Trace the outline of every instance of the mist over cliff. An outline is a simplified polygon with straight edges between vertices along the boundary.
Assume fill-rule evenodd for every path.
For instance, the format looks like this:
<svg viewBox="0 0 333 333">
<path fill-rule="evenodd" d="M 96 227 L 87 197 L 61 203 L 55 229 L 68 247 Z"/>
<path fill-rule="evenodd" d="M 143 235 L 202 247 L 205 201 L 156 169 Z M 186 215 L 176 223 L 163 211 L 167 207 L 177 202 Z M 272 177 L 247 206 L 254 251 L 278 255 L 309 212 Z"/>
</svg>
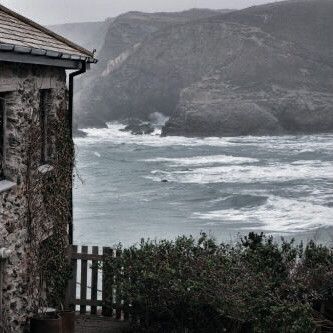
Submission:
<svg viewBox="0 0 333 333">
<path fill-rule="evenodd" d="M 98 53 L 99 63 L 80 86 L 76 96 L 76 116 L 80 127 L 94 127 L 104 126 L 105 122 L 129 118 L 149 119 L 150 114 L 158 112 L 171 117 L 163 131 L 164 135 L 186 135 L 191 136 L 302 133 L 329 132 L 333 130 L 333 19 L 333 2 L 329 0 L 308 0 L 304 1 L 288 1 L 253 7 L 240 11 L 222 12 L 208 10 L 195 10 L 179 13 L 159 13 L 149 14 L 133 12 L 122 15 L 108 23 L 103 44 Z"/>
<path fill-rule="evenodd" d="M 84 47 L 89 50 L 96 49 L 100 49 L 104 42 L 107 29 L 109 25 L 113 19 L 111 18 L 104 21 L 92 22 L 69 23 L 65 24 L 56 25 L 48 26 L 48 28 L 60 35 Z"/>
</svg>

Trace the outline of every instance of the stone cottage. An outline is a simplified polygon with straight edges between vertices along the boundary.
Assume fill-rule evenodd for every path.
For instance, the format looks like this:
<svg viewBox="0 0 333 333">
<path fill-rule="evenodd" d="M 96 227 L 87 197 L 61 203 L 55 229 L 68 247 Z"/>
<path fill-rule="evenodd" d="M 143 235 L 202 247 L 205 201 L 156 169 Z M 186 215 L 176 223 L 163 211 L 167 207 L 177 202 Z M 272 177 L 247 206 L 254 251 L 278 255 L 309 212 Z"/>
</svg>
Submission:
<svg viewBox="0 0 333 333">
<path fill-rule="evenodd" d="M 73 83 L 75 76 L 84 73 L 95 60 L 92 53 L 5 7 L 0 4 L 0 263 L 0 295 L 1 299 L 0 320 L 2 328 L 7 332 L 22 332 L 33 309 L 36 294 L 41 282 L 36 274 L 37 270 L 36 252 L 42 251 L 43 242 L 51 236 L 54 231 L 54 225 L 59 219 L 66 222 L 63 224 L 69 243 L 72 239 L 72 168 L 73 164 L 72 135 Z M 69 89 L 66 84 L 66 70 L 69 70 Z"/>
</svg>

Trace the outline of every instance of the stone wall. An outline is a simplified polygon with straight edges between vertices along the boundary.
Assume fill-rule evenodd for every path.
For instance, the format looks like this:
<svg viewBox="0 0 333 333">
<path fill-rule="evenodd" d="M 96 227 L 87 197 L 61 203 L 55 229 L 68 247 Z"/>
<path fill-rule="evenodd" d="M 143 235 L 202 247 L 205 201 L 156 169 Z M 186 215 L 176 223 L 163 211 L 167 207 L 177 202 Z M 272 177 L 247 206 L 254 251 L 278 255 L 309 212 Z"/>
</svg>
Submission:
<svg viewBox="0 0 333 333">
<path fill-rule="evenodd" d="M 40 242 L 47 237 L 52 231 L 47 211 L 43 211 L 42 194 L 37 199 L 41 204 L 36 206 L 36 201 L 32 205 L 28 197 L 29 183 L 33 182 L 33 177 L 39 177 L 38 173 L 45 172 L 41 165 L 40 152 L 41 146 L 38 139 L 34 140 L 34 135 L 41 137 L 41 132 L 39 112 L 40 102 L 40 89 L 49 89 L 48 110 L 49 124 L 59 120 L 59 114 L 66 114 L 66 74 L 64 69 L 43 66 L 0 63 L 0 91 L 7 92 L 1 95 L 6 98 L 6 116 L 7 120 L 6 133 L 6 157 L 4 171 L 6 179 L 16 183 L 15 188 L 0 194 L 0 247 L 6 247 L 12 252 L 5 265 L 3 285 L 3 321 L 8 332 L 23 332 L 29 317 L 36 306 L 34 296 L 38 291 L 39 281 L 35 274 L 36 262 L 33 240 Z M 50 128 L 50 144 L 54 145 L 57 133 Z M 32 226 L 31 217 L 38 210 L 39 219 L 35 219 Z M 48 164 L 52 165 L 52 155 Z M 46 183 L 48 178 L 44 177 Z M 58 148 L 53 146 L 53 150 Z"/>
</svg>

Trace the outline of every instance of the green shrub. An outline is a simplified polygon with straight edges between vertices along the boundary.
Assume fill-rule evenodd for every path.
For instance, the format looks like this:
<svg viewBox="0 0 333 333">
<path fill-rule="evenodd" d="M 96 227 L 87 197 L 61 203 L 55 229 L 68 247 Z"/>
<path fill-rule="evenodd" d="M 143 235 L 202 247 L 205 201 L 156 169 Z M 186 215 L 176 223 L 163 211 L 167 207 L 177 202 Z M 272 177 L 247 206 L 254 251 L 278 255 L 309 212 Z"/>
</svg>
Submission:
<svg viewBox="0 0 333 333">
<path fill-rule="evenodd" d="M 142 241 L 139 245 L 126 249 L 118 248 L 118 257 L 110 256 L 104 261 L 103 268 L 108 278 L 108 282 L 104 287 L 109 295 L 113 295 L 105 305 L 114 306 L 115 289 L 117 291 L 116 297 L 132 305 L 127 309 L 131 314 L 134 332 L 241 332 L 245 331 L 264 332 L 313 332 L 318 325 L 315 304 L 322 302 L 326 296 L 326 291 L 333 276 L 333 253 L 331 249 L 311 242 L 306 247 L 283 240 L 279 243 L 274 242 L 273 238 L 251 233 L 235 245 L 217 244 L 215 240 L 204 234 L 197 240 L 192 237 L 180 237 L 173 241 Z"/>
</svg>

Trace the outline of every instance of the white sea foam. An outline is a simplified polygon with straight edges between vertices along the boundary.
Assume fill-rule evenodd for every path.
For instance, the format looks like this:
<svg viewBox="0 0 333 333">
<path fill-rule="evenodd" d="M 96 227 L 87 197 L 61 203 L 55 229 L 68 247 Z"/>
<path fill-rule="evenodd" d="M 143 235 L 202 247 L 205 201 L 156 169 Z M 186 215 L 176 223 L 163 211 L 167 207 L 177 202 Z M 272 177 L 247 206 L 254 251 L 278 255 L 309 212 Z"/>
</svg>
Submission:
<svg viewBox="0 0 333 333">
<path fill-rule="evenodd" d="M 124 132 L 120 130 L 126 127 L 122 124 L 116 123 L 108 124 L 108 128 L 91 128 L 82 130 L 88 134 L 88 136 L 84 138 L 76 138 L 76 141 L 82 144 L 88 144 L 105 143 L 110 142 L 114 144 L 122 144 L 147 146 L 156 147 L 181 146 L 216 146 L 221 147 L 234 145 L 233 143 L 229 143 L 229 138 L 190 138 L 174 136 L 165 137 L 161 137 L 161 129 L 156 129 L 152 134 L 146 135 L 134 135 L 129 132 Z"/>
<path fill-rule="evenodd" d="M 111 234 L 115 234 L 116 241 L 123 240 L 117 237 L 129 237 L 131 243 L 136 241 L 141 235 L 142 230 L 149 231 L 152 237 L 181 232 L 197 232 L 198 228 L 205 230 L 213 226 L 217 237 L 227 233 L 248 232 L 248 230 L 283 233 L 308 231 L 324 226 L 333 226 L 333 135 L 286 136 L 278 137 L 246 137 L 212 138 L 160 137 L 160 130 L 156 130 L 153 134 L 137 136 L 119 130 L 125 125 L 112 123 L 106 129 L 87 129 L 88 137 L 75 139 L 79 147 L 79 166 L 87 185 L 76 192 L 78 211 L 82 212 L 82 226 L 89 209 L 96 209 L 95 213 L 107 228 L 117 228 L 117 232 L 103 232 L 106 238 L 100 240 L 101 245 L 108 242 Z M 91 201 L 101 202 L 102 197 L 100 188 L 104 188 L 105 184 L 116 192 L 117 200 L 105 197 L 102 205 L 89 206 Z M 132 229 L 127 235 L 128 223 L 117 223 L 116 227 L 109 223 L 113 220 L 117 221 L 119 216 L 123 221 L 133 221 L 133 210 L 138 224 L 143 223 L 136 233 Z M 132 209 L 124 209 L 123 202 L 118 198 L 125 198 L 126 206 L 131 202 Z M 165 180 L 179 184 L 160 184 L 151 182 Z M 137 199 L 143 188 L 147 188 L 147 193 Z M 97 150 L 102 158 L 92 158 Z M 187 218 L 195 211 L 192 221 Z M 122 160 L 127 161 L 124 170 Z M 192 184 L 205 184 L 203 187 Z M 187 229 L 181 229 L 185 224 Z"/>
<path fill-rule="evenodd" d="M 169 117 L 167 117 L 162 114 L 158 112 L 154 112 L 149 115 L 149 119 L 151 123 L 155 126 L 159 127 L 160 128 L 164 126 L 169 119 Z"/>
<path fill-rule="evenodd" d="M 94 152 L 94 155 L 100 158 L 101 156 L 101 154 L 97 152 Z"/>
<path fill-rule="evenodd" d="M 114 144 L 131 144 L 156 147 L 179 146 L 193 147 L 202 146 L 227 147 L 238 146 L 256 146 L 269 151 L 289 151 L 290 154 L 312 152 L 317 151 L 321 151 L 324 146 L 326 152 L 333 152 L 333 135 L 292 136 L 288 136 L 254 137 L 250 136 L 240 137 L 224 137 L 190 138 L 179 136 L 160 137 L 161 129 L 156 129 L 152 134 L 139 136 L 126 132 L 119 131 L 125 127 L 123 124 L 113 122 L 108 124 L 108 128 L 95 129 L 97 128 L 82 129 L 89 135 L 85 138 L 76 138 L 77 142 L 84 144 L 91 144 L 112 142 Z"/>
<path fill-rule="evenodd" d="M 267 165 L 241 165 L 219 166 L 192 169 L 183 171 L 183 170 L 168 171 L 162 170 L 159 172 L 155 170 L 152 176 L 147 176 L 147 178 L 157 181 L 161 181 L 161 176 L 165 179 L 171 182 L 188 183 L 199 183 L 203 184 L 214 183 L 255 183 L 278 182 L 283 182 L 306 179 L 325 179 L 333 182 L 333 163 L 329 162 L 323 162 L 320 164 L 292 165 L 288 163 L 274 163 Z"/>
<path fill-rule="evenodd" d="M 237 223 L 247 223 L 246 229 L 251 229 L 251 223 L 255 226 L 254 228 L 258 229 L 258 225 L 261 230 L 272 232 L 299 232 L 313 230 L 320 227 L 333 225 L 333 208 L 320 205 L 300 200 L 272 196 L 267 200 L 266 204 L 258 207 L 254 207 L 237 209 L 230 208 L 230 209 L 212 211 L 205 213 L 194 213 L 192 217 L 198 219 L 208 220 L 209 225 L 217 225 L 225 222 L 230 222 L 235 223 L 235 228 L 237 228 Z"/>
<path fill-rule="evenodd" d="M 150 159 L 143 160 L 146 162 L 167 162 L 171 167 L 188 166 L 213 165 L 211 164 L 240 164 L 255 163 L 260 161 L 254 158 L 240 157 L 231 156 L 227 155 L 212 155 L 210 156 L 197 156 L 185 158 L 165 158 L 161 157 Z"/>
</svg>

